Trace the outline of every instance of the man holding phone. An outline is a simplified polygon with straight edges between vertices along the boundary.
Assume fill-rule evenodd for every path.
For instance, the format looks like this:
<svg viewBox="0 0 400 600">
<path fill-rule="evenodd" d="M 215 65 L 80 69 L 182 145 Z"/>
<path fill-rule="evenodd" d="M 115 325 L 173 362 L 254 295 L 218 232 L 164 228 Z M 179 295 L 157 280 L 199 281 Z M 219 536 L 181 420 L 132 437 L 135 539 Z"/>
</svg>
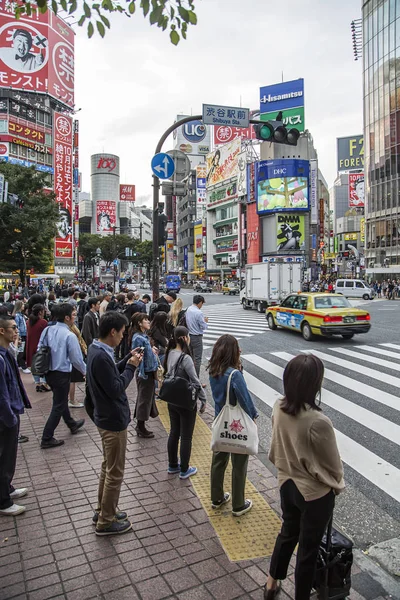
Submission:
<svg viewBox="0 0 400 600">
<path fill-rule="evenodd" d="M 121 343 L 128 321 L 124 315 L 115 311 L 108 311 L 99 320 L 99 338 L 92 343 L 88 350 L 87 367 L 87 386 L 93 406 L 93 419 L 99 431 L 102 443 L 103 457 L 98 492 L 98 504 L 92 520 L 96 527 L 96 534 L 100 536 L 121 534 L 131 530 L 131 524 L 125 512 L 120 512 L 117 508 L 124 472 L 127 441 L 127 428 L 131 418 L 126 390 L 134 376 L 135 370 L 142 360 L 142 355 L 136 350 L 116 365 L 114 358 L 114 350 Z"/>
</svg>

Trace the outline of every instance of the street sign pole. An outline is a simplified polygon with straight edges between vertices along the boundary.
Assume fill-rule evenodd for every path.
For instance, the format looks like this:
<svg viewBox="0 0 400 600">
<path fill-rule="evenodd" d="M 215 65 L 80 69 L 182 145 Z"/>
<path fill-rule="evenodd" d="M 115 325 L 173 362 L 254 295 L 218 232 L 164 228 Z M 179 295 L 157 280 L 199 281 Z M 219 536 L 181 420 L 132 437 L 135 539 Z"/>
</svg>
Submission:
<svg viewBox="0 0 400 600">
<path fill-rule="evenodd" d="M 152 281 L 153 301 L 159 297 L 159 257 L 158 234 L 159 197 L 160 185 L 160 179 L 153 173 L 153 230 L 152 261 L 153 266 Z M 164 143 L 170 134 L 176 129 L 188 122 L 203 120 L 203 115 L 193 115 L 180 120 L 168 128 L 161 137 L 156 147 L 155 154 L 160 153 Z M 251 124 L 266 124 L 258 120 L 249 119 Z"/>
<path fill-rule="evenodd" d="M 152 259 L 153 268 L 152 279 L 152 296 L 154 302 L 159 296 L 159 256 L 158 233 L 159 200 L 160 184 L 160 179 L 153 173 L 153 230 Z M 156 154 L 160 153 L 163 145 L 166 140 L 171 133 L 182 125 L 189 122 L 202 119 L 202 115 L 197 115 L 193 116 L 187 117 L 175 123 L 164 132 L 159 141 L 156 148 L 155 153 Z"/>
</svg>

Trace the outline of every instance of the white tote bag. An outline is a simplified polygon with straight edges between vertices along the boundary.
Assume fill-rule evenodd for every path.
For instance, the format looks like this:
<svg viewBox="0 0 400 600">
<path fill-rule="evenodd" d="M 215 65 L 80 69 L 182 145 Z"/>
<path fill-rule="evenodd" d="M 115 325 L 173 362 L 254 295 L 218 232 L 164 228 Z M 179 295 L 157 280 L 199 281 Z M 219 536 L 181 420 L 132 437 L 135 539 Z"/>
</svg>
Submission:
<svg viewBox="0 0 400 600">
<path fill-rule="evenodd" d="M 242 408 L 236 400 L 235 406 L 230 405 L 229 401 L 230 395 L 230 389 L 232 376 L 235 371 L 234 369 L 230 374 L 228 378 L 226 393 L 226 401 L 224 406 L 214 421 L 212 425 L 211 450 L 215 452 L 225 452 L 237 454 L 257 455 L 258 451 L 259 440 L 257 427 L 255 423 L 251 418 Z"/>
</svg>

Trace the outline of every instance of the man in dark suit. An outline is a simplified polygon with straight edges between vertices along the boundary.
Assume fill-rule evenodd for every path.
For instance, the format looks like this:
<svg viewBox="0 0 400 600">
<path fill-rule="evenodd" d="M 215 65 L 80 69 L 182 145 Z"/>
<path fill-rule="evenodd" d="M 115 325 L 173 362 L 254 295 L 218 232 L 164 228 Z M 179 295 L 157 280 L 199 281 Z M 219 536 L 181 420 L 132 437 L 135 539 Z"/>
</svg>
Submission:
<svg viewBox="0 0 400 600">
<path fill-rule="evenodd" d="M 93 297 L 88 299 L 88 305 L 89 309 L 84 318 L 81 332 L 82 336 L 86 343 L 88 348 L 93 341 L 93 340 L 98 338 L 99 328 L 99 321 L 100 299 L 96 297 Z"/>
</svg>

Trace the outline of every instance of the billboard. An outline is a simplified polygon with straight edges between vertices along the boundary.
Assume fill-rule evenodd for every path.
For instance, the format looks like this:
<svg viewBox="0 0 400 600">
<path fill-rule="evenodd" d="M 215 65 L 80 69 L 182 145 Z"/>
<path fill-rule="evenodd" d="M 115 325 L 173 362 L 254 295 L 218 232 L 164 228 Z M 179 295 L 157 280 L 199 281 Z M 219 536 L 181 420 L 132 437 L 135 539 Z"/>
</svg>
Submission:
<svg viewBox="0 0 400 600">
<path fill-rule="evenodd" d="M 207 155 L 211 149 L 210 126 L 204 125 L 201 120 L 195 120 L 184 124 L 173 132 L 174 142 L 174 147 L 188 155 Z M 175 122 L 176 122 L 184 118 L 189 115 L 178 115 Z"/>
<path fill-rule="evenodd" d="M 214 145 L 217 146 L 230 142 L 237 138 L 252 139 L 256 139 L 254 129 L 252 125 L 247 128 L 242 128 L 236 127 L 226 126 L 220 125 L 222 126 L 214 126 Z"/>
<path fill-rule="evenodd" d="M 27 92 L 48 93 L 70 107 L 74 107 L 74 33 L 67 23 L 58 17 L 50 9 L 44 14 L 34 10 L 30 16 L 24 14 L 17 20 L 14 14 L 14 4 L 5 0 L 0 0 L 0 68 L 2 76 L 1 82 L 2 86 Z"/>
<path fill-rule="evenodd" d="M 257 211 L 259 215 L 266 214 L 278 211 L 305 211 L 309 210 L 309 161 L 290 159 L 281 159 L 277 160 L 261 161 L 256 164 L 255 173 L 256 177 Z"/>
<path fill-rule="evenodd" d="M 207 179 L 206 184 L 207 188 L 231 178 L 237 176 L 238 166 L 238 157 L 241 151 L 241 139 L 236 139 L 222 146 L 213 152 L 207 155 L 206 161 L 207 163 Z"/>
<path fill-rule="evenodd" d="M 260 246 L 259 217 L 256 210 L 256 204 L 252 202 L 247 208 L 246 246 L 247 256 L 247 263 L 252 264 L 260 262 Z"/>
<path fill-rule="evenodd" d="M 279 83 L 274 85 L 266 86 L 260 88 L 260 113 L 265 113 L 283 111 L 290 109 L 304 106 L 304 80 L 303 78 L 291 81 Z"/>
<path fill-rule="evenodd" d="M 97 233 L 108 233 L 113 231 L 113 229 L 116 225 L 116 202 L 112 201 L 96 201 L 96 213 Z"/>
<path fill-rule="evenodd" d="M 129 185 L 121 184 L 120 187 L 120 201 L 133 202 L 135 202 L 135 185 Z"/>
<path fill-rule="evenodd" d="M 240 197 L 247 195 L 247 154 L 246 149 L 238 155 L 237 183 L 237 195 Z"/>
<path fill-rule="evenodd" d="M 284 213 L 276 215 L 276 250 L 285 252 L 290 251 L 300 251 L 305 249 L 305 217 L 303 214 L 295 213 Z"/>
<path fill-rule="evenodd" d="M 348 136 L 350 137 L 337 138 L 337 172 L 353 170 L 364 170 L 364 140 L 363 135 Z"/>
<path fill-rule="evenodd" d="M 72 220 L 73 198 L 72 194 L 73 176 L 73 159 L 72 146 L 73 140 L 72 119 L 68 116 L 62 113 L 54 112 L 54 146 L 53 150 L 54 156 L 54 190 L 56 197 L 56 201 L 59 205 L 60 217 L 57 226 L 58 233 L 55 239 L 55 258 L 73 259 L 73 237 Z"/>
<path fill-rule="evenodd" d="M 349 207 L 364 208 L 365 205 L 364 200 L 364 173 L 358 173 L 356 174 L 349 174 Z"/>
<path fill-rule="evenodd" d="M 203 210 L 206 205 L 206 164 L 201 164 L 196 167 L 196 220 L 199 220 L 203 218 Z"/>
<path fill-rule="evenodd" d="M 283 124 L 289 129 L 296 129 L 301 133 L 305 131 L 305 127 L 304 106 L 286 110 L 283 113 Z M 260 114 L 260 120 L 263 121 L 275 120 L 277 116 L 279 111 L 275 110 L 273 111 Z"/>
</svg>

